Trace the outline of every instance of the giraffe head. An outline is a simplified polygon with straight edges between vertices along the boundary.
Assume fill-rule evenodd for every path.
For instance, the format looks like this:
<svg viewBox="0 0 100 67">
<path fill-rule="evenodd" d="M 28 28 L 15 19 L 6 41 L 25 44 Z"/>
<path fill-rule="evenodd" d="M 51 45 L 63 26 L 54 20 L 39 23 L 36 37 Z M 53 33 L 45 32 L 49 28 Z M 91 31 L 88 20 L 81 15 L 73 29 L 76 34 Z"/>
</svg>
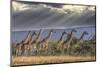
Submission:
<svg viewBox="0 0 100 67">
<path fill-rule="evenodd" d="M 37 35 L 36 32 L 33 32 L 33 35 Z"/>
<path fill-rule="evenodd" d="M 88 34 L 85 30 L 83 33 L 84 35 L 88 35 Z"/>
<path fill-rule="evenodd" d="M 33 31 L 29 31 L 28 36 L 30 34 L 32 36 L 37 34 Z"/>
<path fill-rule="evenodd" d="M 72 28 L 72 32 L 77 32 L 77 30 L 73 29 Z"/>
<path fill-rule="evenodd" d="M 61 34 L 65 35 L 63 34 L 68 34 L 64 29 L 64 32 Z"/>
<path fill-rule="evenodd" d="M 24 43 L 23 39 L 20 43 Z"/>
<path fill-rule="evenodd" d="M 53 29 L 51 29 L 50 31 L 51 33 L 55 33 L 57 32 Z"/>
</svg>

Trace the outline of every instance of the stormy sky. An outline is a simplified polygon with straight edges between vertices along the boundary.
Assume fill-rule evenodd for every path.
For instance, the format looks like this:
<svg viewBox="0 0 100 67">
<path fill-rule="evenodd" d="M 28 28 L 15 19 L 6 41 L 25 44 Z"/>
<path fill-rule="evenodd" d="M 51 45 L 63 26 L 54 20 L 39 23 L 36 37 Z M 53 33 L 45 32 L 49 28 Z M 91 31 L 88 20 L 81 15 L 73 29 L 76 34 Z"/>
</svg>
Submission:
<svg viewBox="0 0 100 67">
<path fill-rule="evenodd" d="M 18 31 L 31 30 L 43 28 L 44 29 L 55 28 L 59 29 L 63 29 L 73 27 L 80 27 L 95 26 L 96 21 L 95 17 L 96 19 L 95 10 L 95 6 L 90 6 L 74 5 L 70 5 L 54 4 L 38 3 L 33 3 L 35 2 L 30 3 L 26 3 L 18 2 L 13 1 L 12 4 L 12 17 L 11 15 L 12 20 L 11 20 L 12 22 L 11 23 L 12 31 Z"/>
</svg>

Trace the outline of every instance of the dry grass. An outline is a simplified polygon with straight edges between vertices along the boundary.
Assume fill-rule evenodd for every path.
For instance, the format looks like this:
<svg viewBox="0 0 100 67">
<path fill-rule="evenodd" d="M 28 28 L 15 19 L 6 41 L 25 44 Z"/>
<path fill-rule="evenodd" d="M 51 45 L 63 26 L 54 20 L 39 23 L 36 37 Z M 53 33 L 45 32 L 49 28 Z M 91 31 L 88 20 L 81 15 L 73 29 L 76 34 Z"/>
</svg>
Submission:
<svg viewBox="0 0 100 67">
<path fill-rule="evenodd" d="M 95 57 L 91 57 L 89 56 L 85 57 L 77 56 L 31 56 L 29 57 L 21 56 L 19 57 L 12 57 L 12 65 L 21 65 L 34 64 L 41 64 L 54 63 L 60 63 L 71 62 L 84 61 L 94 61 L 95 59 Z"/>
</svg>

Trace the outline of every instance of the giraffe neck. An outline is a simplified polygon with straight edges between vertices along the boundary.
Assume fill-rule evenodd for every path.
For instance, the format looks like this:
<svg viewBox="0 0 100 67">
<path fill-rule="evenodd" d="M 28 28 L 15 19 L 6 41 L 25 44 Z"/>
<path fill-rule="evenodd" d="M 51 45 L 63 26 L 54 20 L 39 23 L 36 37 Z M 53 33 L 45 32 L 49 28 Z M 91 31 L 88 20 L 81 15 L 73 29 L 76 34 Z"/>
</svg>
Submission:
<svg viewBox="0 0 100 67">
<path fill-rule="evenodd" d="M 65 34 L 62 33 L 62 34 L 59 40 L 58 39 L 58 43 L 62 41 L 63 37 Z"/>
<path fill-rule="evenodd" d="M 71 31 L 68 38 L 69 40 L 67 41 L 70 41 L 72 39 L 73 35 L 73 31 Z"/>
<path fill-rule="evenodd" d="M 77 43 L 75 44 L 79 45 L 81 42 L 85 34 L 83 32 Z"/>
<path fill-rule="evenodd" d="M 82 40 L 85 34 L 83 32 L 81 36 L 79 39 L 80 40 Z"/>
<path fill-rule="evenodd" d="M 24 43 L 28 43 L 32 38 L 33 36 L 33 32 L 29 32 L 26 38 L 25 37 Z"/>
<path fill-rule="evenodd" d="M 29 44 L 32 44 L 33 41 L 32 36 L 29 41 Z M 34 34 L 33 37 L 35 36 Z"/>
<path fill-rule="evenodd" d="M 67 33 L 67 37 L 63 44 L 67 43 L 71 41 L 73 36 L 73 31 L 71 31 L 68 35 Z"/>
<path fill-rule="evenodd" d="M 91 40 L 95 40 L 96 38 L 96 36 L 94 34 Z"/>
<path fill-rule="evenodd" d="M 48 35 L 45 39 L 48 40 L 52 34 L 51 30 Z"/>
<path fill-rule="evenodd" d="M 35 37 L 36 42 L 39 38 L 41 34 L 41 30 L 40 30 L 36 38 Z"/>
<path fill-rule="evenodd" d="M 68 42 L 69 44 L 71 42 L 73 38 L 73 34 L 71 34 L 71 36 Z"/>
</svg>

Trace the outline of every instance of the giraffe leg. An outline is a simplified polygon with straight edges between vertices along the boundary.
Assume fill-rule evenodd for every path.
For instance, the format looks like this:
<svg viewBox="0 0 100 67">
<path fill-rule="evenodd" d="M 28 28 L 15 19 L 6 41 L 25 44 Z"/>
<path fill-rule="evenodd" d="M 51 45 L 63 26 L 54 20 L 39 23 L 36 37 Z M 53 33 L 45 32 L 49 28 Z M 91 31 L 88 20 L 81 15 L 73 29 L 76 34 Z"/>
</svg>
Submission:
<svg viewBox="0 0 100 67">
<path fill-rule="evenodd" d="M 18 48 L 17 56 L 21 55 L 20 54 L 20 50 Z"/>
<path fill-rule="evenodd" d="M 29 50 L 31 51 L 29 51 L 31 56 L 32 56 L 32 49 Z"/>
<path fill-rule="evenodd" d="M 24 56 L 27 56 L 27 49 L 25 49 L 24 52 Z"/>
<path fill-rule="evenodd" d="M 30 49 L 30 53 L 31 57 L 33 55 L 35 55 L 35 49 L 33 48 Z"/>
<path fill-rule="evenodd" d="M 18 53 L 19 57 L 21 54 L 21 50 L 19 50 Z"/>
<path fill-rule="evenodd" d="M 18 54 L 18 50 L 16 48 L 15 53 L 16 57 Z"/>
</svg>

